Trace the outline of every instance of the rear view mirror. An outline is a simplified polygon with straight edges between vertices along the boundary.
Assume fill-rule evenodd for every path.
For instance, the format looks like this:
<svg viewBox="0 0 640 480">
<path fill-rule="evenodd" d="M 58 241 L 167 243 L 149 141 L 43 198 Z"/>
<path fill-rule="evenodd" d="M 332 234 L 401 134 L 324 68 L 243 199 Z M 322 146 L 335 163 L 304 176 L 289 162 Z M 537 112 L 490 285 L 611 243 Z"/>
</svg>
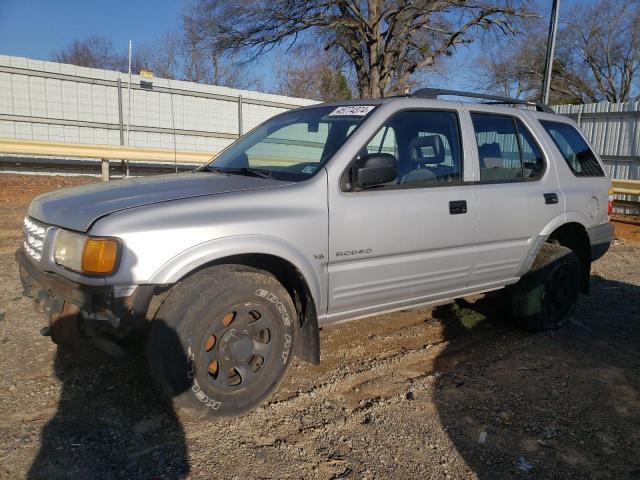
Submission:
<svg viewBox="0 0 640 480">
<path fill-rule="evenodd" d="M 307 123 L 307 129 L 308 133 L 317 133 L 319 130 L 319 122 L 315 121 L 317 122 L 311 122 Z"/>
<path fill-rule="evenodd" d="M 396 180 L 398 171 L 397 160 L 394 155 L 383 153 L 375 153 L 364 157 L 357 162 L 353 170 L 353 183 L 356 188 L 360 189 L 364 189 L 385 184 Z"/>
</svg>

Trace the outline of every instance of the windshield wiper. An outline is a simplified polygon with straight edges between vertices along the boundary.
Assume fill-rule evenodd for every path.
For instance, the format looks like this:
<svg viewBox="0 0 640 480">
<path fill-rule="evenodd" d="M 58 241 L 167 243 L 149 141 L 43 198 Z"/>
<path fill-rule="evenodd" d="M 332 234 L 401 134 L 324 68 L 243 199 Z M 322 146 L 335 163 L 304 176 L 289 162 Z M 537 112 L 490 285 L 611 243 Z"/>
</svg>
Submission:
<svg viewBox="0 0 640 480">
<path fill-rule="evenodd" d="M 235 174 L 239 175 L 252 176 L 262 178 L 272 178 L 272 173 L 268 170 L 252 168 L 253 167 L 228 168 L 216 167 L 212 166 L 212 167 L 207 166 L 206 170 L 226 174 Z"/>
</svg>

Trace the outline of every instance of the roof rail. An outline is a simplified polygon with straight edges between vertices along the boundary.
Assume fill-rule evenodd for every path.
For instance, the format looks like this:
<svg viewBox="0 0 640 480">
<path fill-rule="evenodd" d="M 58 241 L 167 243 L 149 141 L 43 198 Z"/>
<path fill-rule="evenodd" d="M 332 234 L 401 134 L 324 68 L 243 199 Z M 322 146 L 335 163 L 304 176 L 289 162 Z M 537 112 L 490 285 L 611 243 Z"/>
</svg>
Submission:
<svg viewBox="0 0 640 480">
<path fill-rule="evenodd" d="M 488 94 L 476 93 L 452 90 L 432 88 L 422 88 L 409 95 L 412 97 L 434 99 L 436 99 L 440 96 L 456 96 L 492 100 L 489 104 L 515 104 L 532 106 L 536 108 L 536 110 L 548 113 L 555 113 L 550 107 L 543 103 L 539 102 L 518 99 Z"/>
</svg>

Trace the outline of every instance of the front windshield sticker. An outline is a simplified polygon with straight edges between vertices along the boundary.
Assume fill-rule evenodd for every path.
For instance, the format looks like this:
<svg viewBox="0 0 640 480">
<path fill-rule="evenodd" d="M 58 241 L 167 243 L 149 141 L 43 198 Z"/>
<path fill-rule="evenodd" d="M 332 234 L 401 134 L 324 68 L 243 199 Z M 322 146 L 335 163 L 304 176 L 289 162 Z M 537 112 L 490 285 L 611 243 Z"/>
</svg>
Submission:
<svg viewBox="0 0 640 480">
<path fill-rule="evenodd" d="M 316 167 L 314 166 L 306 166 L 302 169 L 302 173 L 307 174 L 309 175 L 314 173 L 316 169 Z"/>
<path fill-rule="evenodd" d="M 329 116 L 364 116 L 376 107 L 372 106 L 351 105 L 349 106 L 342 106 L 337 108 L 330 113 Z"/>
</svg>

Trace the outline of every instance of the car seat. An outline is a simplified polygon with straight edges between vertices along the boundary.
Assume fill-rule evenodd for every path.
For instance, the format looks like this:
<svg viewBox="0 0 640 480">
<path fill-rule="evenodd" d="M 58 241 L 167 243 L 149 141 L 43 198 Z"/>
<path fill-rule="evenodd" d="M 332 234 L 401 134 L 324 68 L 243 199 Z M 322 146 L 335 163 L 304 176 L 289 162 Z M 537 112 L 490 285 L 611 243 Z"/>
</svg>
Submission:
<svg viewBox="0 0 640 480">
<path fill-rule="evenodd" d="M 409 157 L 410 165 L 407 172 L 402 177 L 401 183 L 413 182 L 432 181 L 448 177 L 454 173 L 454 167 L 443 165 L 445 161 L 445 150 L 443 142 L 439 135 L 430 135 L 417 137 L 411 140 L 409 144 Z"/>
</svg>

